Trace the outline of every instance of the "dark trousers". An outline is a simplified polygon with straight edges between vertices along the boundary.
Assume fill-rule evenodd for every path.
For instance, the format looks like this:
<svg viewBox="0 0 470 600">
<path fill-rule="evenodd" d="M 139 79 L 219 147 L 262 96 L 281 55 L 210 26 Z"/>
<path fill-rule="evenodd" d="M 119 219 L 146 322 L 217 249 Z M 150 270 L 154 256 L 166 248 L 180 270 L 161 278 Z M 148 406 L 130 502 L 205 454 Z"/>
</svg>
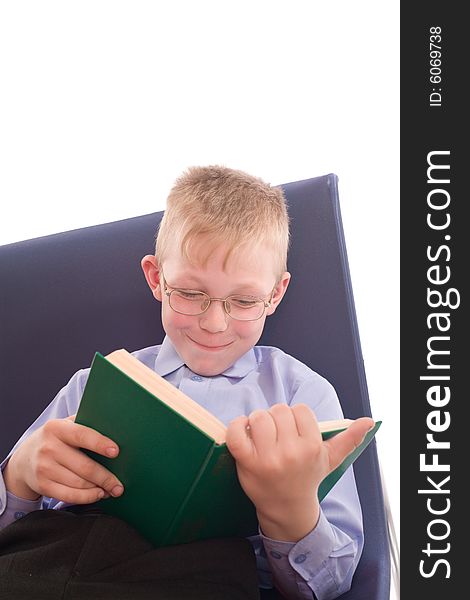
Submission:
<svg viewBox="0 0 470 600">
<path fill-rule="evenodd" d="M 125 522 L 105 514 L 76 514 L 67 511 L 45 510 L 32 512 L 0 531 L 0 600 L 151 600 L 259 600 L 256 562 L 251 544 L 245 539 L 206 540 L 183 545 L 155 548 Z"/>
</svg>

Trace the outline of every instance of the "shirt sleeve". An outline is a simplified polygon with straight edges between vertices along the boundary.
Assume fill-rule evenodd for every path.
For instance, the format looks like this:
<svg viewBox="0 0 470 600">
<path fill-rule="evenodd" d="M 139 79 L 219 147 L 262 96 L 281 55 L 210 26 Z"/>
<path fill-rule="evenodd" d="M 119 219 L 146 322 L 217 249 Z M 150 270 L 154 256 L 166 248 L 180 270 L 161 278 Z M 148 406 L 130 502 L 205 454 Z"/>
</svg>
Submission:
<svg viewBox="0 0 470 600">
<path fill-rule="evenodd" d="M 256 552 L 261 573 L 271 570 L 273 582 L 286 597 L 293 600 L 302 599 L 333 600 L 350 589 L 352 578 L 363 549 L 363 533 L 362 514 L 354 477 L 353 469 L 350 467 L 322 501 L 319 520 L 314 530 L 297 543 L 276 541 L 261 535 L 260 539 L 263 545 L 263 550 Z M 291 404 L 303 402 L 311 406 L 319 420 L 337 419 L 343 416 L 335 390 L 328 382 L 319 376 L 300 385 L 293 397 Z"/>
<path fill-rule="evenodd" d="M 5 459 L 0 465 L 0 529 L 5 527 L 15 520 L 34 510 L 47 507 L 52 508 L 56 500 L 48 498 L 39 498 L 36 502 L 20 498 L 10 493 L 6 488 L 3 477 L 3 471 L 10 457 L 20 444 L 47 421 L 56 418 L 65 418 L 76 413 L 78 408 L 88 374 L 90 369 L 84 369 L 79 371 L 73 376 L 65 387 L 61 389 L 55 398 L 43 412 L 25 432 L 18 441 Z"/>
</svg>

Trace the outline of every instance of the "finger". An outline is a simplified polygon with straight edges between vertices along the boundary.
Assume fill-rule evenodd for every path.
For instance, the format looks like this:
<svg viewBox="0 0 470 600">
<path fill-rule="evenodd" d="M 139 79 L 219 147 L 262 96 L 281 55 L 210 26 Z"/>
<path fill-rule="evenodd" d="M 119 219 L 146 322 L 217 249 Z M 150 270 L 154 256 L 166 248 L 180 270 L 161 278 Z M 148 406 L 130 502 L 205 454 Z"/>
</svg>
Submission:
<svg viewBox="0 0 470 600">
<path fill-rule="evenodd" d="M 297 426 L 294 414 L 291 408 L 284 404 L 275 404 L 268 410 L 274 421 L 276 429 L 277 443 L 286 441 L 292 441 L 299 436 L 299 432 Z"/>
<path fill-rule="evenodd" d="M 80 489 L 86 489 L 97 488 L 96 484 L 90 482 L 61 464 L 55 463 L 50 468 L 42 470 L 40 484 L 42 488 L 49 482 L 53 482 L 68 487 Z M 41 483 L 42 480 L 45 483 Z"/>
<path fill-rule="evenodd" d="M 297 429 L 301 437 L 312 442 L 321 442 L 322 438 L 317 419 L 315 414 L 311 408 L 305 404 L 301 403 L 293 406 L 292 409 L 293 416 L 295 420 Z"/>
<path fill-rule="evenodd" d="M 91 504 L 106 497 L 106 494 L 103 489 L 96 487 L 81 489 L 71 487 L 55 482 L 50 482 L 49 488 L 47 493 L 48 497 L 52 497 L 62 501 L 68 504 Z"/>
<path fill-rule="evenodd" d="M 374 423 L 373 418 L 365 417 L 354 420 L 348 428 L 324 442 L 325 446 L 328 447 L 330 467 L 331 470 L 335 469 L 348 455 L 358 447 L 363 440 L 367 432 L 373 427 Z"/>
<path fill-rule="evenodd" d="M 260 454 L 273 452 L 277 439 L 277 433 L 275 421 L 269 411 L 260 409 L 254 411 L 249 415 L 248 419 L 252 441 L 257 454 Z"/>
<path fill-rule="evenodd" d="M 76 417 L 76 414 L 72 415 L 71 415 L 67 417 L 66 416 L 66 420 L 69 420 L 74 422 Z"/>
<path fill-rule="evenodd" d="M 251 436 L 251 431 L 249 427 L 249 422 L 248 417 L 243 415 L 232 420 L 228 425 L 226 437 L 226 443 L 230 452 L 236 461 L 242 461 L 253 455 L 254 448 Z"/>
<path fill-rule="evenodd" d="M 117 445 L 114 441 L 91 428 L 71 421 L 70 418 L 62 419 L 63 426 L 58 425 L 59 430 L 57 435 L 63 442 L 73 447 L 86 449 L 107 457 L 114 458 L 119 453 L 119 449 Z"/>
<path fill-rule="evenodd" d="M 121 495 L 123 492 L 123 486 L 119 479 L 110 471 L 87 455 L 86 453 L 78 449 L 63 444 L 63 446 L 58 454 L 57 463 L 76 475 L 79 478 L 90 483 L 94 486 L 102 489 L 114 497 Z"/>
</svg>

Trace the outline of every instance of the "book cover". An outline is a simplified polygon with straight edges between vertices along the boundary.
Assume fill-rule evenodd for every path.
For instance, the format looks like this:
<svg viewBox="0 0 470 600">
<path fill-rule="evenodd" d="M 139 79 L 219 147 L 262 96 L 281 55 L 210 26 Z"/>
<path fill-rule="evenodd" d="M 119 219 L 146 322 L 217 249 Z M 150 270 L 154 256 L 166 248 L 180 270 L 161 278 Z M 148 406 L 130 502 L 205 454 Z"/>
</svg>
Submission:
<svg viewBox="0 0 470 600">
<path fill-rule="evenodd" d="M 96 352 L 75 421 L 93 428 L 114 440 L 120 447 L 118 458 L 110 459 L 88 451 L 91 456 L 115 474 L 123 483 L 125 491 L 121 497 L 102 500 L 97 504 L 104 512 L 122 518 L 138 530 L 157 547 L 215 537 L 248 536 L 259 532 L 255 507 L 243 491 L 238 480 L 235 462 L 225 443 L 216 442 L 206 431 L 147 389 L 152 379 L 161 380 L 166 387 L 166 394 L 177 390 L 140 362 L 139 369 L 144 374 L 140 384 L 99 353 Z M 379 426 L 378 421 L 364 441 L 346 460 L 321 483 L 319 494 L 320 501 L 370 442 Z M 324 439 L 340 430 L 323 433 Z"/>
<path fill-rule="evenodd" d="M 345 472 L 363 452 L 372 440 L 381 425 L 382 421 L 376 421 L 374 427 L 368 432 L 359 446 L 345 458 L 343 462 L 334 470 L 328 474 L 326 478 L 320 484 L 318 492 L 319 501 L 321 502 L 327 494 Z M 323 440 L 331 437 L 341 430 L 336 430 L 322 433 Z"/>
</svg>

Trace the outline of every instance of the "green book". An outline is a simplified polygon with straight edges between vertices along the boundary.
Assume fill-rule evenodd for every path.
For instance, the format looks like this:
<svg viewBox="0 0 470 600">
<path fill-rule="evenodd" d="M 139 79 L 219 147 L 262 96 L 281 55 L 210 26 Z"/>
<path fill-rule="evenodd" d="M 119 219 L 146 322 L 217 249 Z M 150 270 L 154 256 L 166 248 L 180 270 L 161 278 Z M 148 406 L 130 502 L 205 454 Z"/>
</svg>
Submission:
<svg viewBox="0 0 470 600">
<path fill-rule="evenodd" d="M 157 547 L 215 537 L 249 536 L 259 532 L 255 508 L 239 484 L 235 463 L 225 443 L 226 426 L 209 412 L 122 348 L 106 356 L 96 352 L 75 421 L 93 428 L 114 440 L 120 447 L 118 458 L 110 459 L 88 451 L 91 456 L 115 474 L 124 485 L 125 491 L 121 497 L 101 500 L 98 505 L 104 512 L 122 518 L 138 530 Z M 378 421 L 364 441 L 346 460 L 321 483 L 319 494 L 320 501 L 370 442 L 379 426 Z M 346 419 L 322 423 L 324 439 L 344 429 L 352 421 Z"/>
</svg>

